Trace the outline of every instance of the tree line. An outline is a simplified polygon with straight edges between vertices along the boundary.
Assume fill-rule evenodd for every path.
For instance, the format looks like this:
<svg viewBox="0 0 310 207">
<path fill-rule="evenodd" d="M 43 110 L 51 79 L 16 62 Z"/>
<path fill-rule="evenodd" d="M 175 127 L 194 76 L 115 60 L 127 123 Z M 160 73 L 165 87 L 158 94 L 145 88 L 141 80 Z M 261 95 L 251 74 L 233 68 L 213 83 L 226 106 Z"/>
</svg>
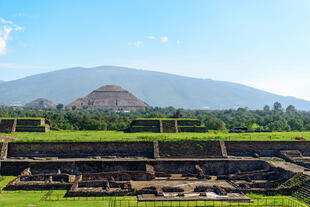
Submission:
<svg viewBox="0 0 310 207">
<path fill-rule="evenodd" d="M 263 129 L 277 131 L 310 131 L 310 112 L 297 110 L 293 105 L 283 108 L 280 102 L 276 102 L 271 107 L 267 105 L 262 110 L 250 110 L 246 108 L 219 110 L 194 110 L 176 109 L 172 107 L 160 108 L 161 107 L 146 108 L 145 110 L 131 111 L 132 112 L 101 110 L 87 110 L 85 109 L 79 110 L 75 108 L 70 110 L 59 107 L 56 109 L 30 109 L 14 107 L 0 107 L 0 117 L 42 117 L 48 119 L 52 123 L 52 127 L 67 130 L 123 130 L 130 126 L 131 121 L 137 118 L 160 118 L 173 117 L 196 118 L 202 121 L 209 130 L 220 130 L 231 129 L 235 127 L 246 127 L 252 130 Z"/>
</svg>

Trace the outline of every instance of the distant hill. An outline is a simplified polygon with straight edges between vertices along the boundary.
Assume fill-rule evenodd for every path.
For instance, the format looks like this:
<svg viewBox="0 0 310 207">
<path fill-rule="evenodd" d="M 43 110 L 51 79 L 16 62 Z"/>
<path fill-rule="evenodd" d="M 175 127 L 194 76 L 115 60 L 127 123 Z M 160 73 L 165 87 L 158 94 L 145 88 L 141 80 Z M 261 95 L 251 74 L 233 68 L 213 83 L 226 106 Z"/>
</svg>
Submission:
<svg viewBox="0 0 310 207">
<path fill-rule="evenodd" d="M 54 109 L 56 108 L 56 104 L 52 101 L 48 99 L 43 98 L 39 98 L 35 100 L 30 102 L 30 103 L 25 104 L 24 108 L 41 108 Z"/>
<path fill-rule="evenodd" d="M 142 101 L 137 98 L 129 92 L 118 86 L 114 85 L 105 85 L 93 91 L 88 95 L 86 97 L 77 99 L 66 107 L 70 109 L 74 106 L 80 109 L 85 107 L 92 110 L 101 109 L 108 109 L 116 111 L 121 111 L 119 110 L 127 111 L 143 109 L 149 106 Z"/>
<path fill-rule="evenodd" d="M 127 90 L 140 99 L 152 106 L 158 106 L 163 107 L 170 106 L 197 109 L 220 109 L 229 108 L 248 107 L 252 109 L 261 109 L 266 104 L 271 105 L 276 101 L 282 102 L 283 107 L 292 104 L 299 109 L 310 110 L 310 102 L 292 97 L 286 97 L 277 95 L 243 85 L 229 82 L 219 81 L 208 79 L 193 78 L 158 72 L 111 66 L 102 66 L 94 68 L 70 68 L 47 73 L 40 74 L 0 84 L 0 105 L 22 105 L 39 97 L 44 97 L 53 100 L 57 103 L 62 103 L 66 105 L 77 99 L 85 96 L 94 90 L 104 85 L 117 85 Z"/>
<path fill-rule="evenodd" d="M 0 80 L 0 84 L 4 83 L 5 81 Z"/>
</svg>

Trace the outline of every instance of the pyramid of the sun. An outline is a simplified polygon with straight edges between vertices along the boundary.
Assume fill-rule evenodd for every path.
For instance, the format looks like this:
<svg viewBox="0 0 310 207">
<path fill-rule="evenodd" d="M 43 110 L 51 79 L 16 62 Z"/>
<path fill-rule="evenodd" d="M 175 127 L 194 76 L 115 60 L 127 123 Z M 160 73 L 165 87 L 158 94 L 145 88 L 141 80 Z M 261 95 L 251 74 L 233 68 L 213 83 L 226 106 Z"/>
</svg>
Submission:
<svg viewBox="0 0 310 207">
<path fill-rule="evenodd" d="M 128 111 L 142 109 L 144 109 L 149 106 L 129 92 L 118 86 L 114 85 L 105 85 L 95 90 L 85 97 L 84 98 L 80 98 L 76 100 L 65 107 L 71 109 L 74 105 L 78 109 L 88 109 L 92 110 L 101 109 L 106 109 L 118 111 L 122 110 L 124 111 Z"/>
</svg>

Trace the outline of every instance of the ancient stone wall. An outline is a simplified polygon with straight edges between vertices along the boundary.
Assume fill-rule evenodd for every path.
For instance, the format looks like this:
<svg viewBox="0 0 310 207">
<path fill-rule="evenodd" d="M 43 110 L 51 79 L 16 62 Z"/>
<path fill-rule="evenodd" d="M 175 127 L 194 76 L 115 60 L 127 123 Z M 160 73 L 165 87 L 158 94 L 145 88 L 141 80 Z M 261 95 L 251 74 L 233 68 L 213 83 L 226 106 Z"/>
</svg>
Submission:
<svg viewBox="0 0 310 207">
<path fill-rule="evenodd" d="M 20 119 L 16 118 L 18 119 L 0 119 L 0 132 L 10 133 L 13 132 L 46 132 L 50 130 L 50 122 L 49 124 L 45 126 L 46 122 L 45 119 Z"/>
<path fill-rule="evenodd" d="M 98 156 L 111 156 L 128 157 L 132 156 L 137 157 L 148 157 L 152 158 L 154 156 L 153 149 L 153 142 L 47 142 L 41 142 L 33 143 L 26 142 L 24 143 L 9 143 L 8 148 L 8 157 L 68 157 L 68 158 Z"/>
<path fill-rule="evenodd" d="M 1 143 L 0 141 L 0 160 L 3 160 L 7 158 L 8 143 L 7 142 L 3 142 Z"/>
<path fill-rule="evenodd" d="M 186 127 L 178 126 L 179 133 L 180 132 L 197 132 L 202 133 L 207 132 L 209 131 L 205 128 L 207 127 L 197 127 L 199 126 L 195 127 Z"/>
<path fill-rule="evenodd" d="M 218 157 L 222 157 L 222 153 L 219 141 L 159 141 L 158 144 L 159 150 L 159 154 L 161 158 L 197 158 Z"/>
<path fill-rule="evenodd" d="M 155 126 L 159 127 L 159 120 L 141 120 L 137 119 L 139 120 L 134 120 L 131 124 L 131 125 L 138 126 Z"/>
<path fill-rule="evenodd" d="M 66 161 L 48 161 L 50 162 L 42 161 L 1 161 L 1 175 L 19 175 L 25 169 L 30 167 L 32 174 L 44 174 L 57 173 L 58 169 L 63 173 L 73 174 L 107 172 L 127 171 L 127 172 L 131 171 L 135 174 L 140 171 L 144 171 L 143 174 L 145 174 L 147 164 L 152 166 L 157 173 L 165 174 L 198 174 L 197 167 L 195 166 L 199 165 L 206 175 L 221 175 L 258 170 L 266 169 L 268 170 L 271 166 L 266 162 L 258 160 L 185 160 L 164 160 L 160 161 L 156 160 L 141 161 L 76 161 L 70 160 Z"/>
<path fill-rule="evenodd" d="M 199 120 L 177 120 L 178 126 L 199 126 L 201 125 L 201 121 Z"/>
<path fill-rule="evenodd" d="M 156 133 L 160 132 L 160 128 L 155 126 L 156 127 L 152 126 L 144 126 L 146 127 L 142 126 L 138 126 L 140 127 L 132 127 L 130 128 L 130 132 L 136 133 L 139 132 L 152 132 Z"/>
<path fill-rule="evenodd" d="M 16 119 L 0 119 L 0 132 L 4 133 L 8 133 L 15 132 L 16 130 L 16 123 L 17 123 Z"/>
<path fill-rule="evenodd" d="M 160 120 L 161 123 L 162 121 L 161 128 L 162 126 L 161 132 L 164 133 L 174 133 L 178 132 L 177 123 L 177 121 L 175 120 Z"/>
<path fill-rule="evenodd" d="M 253 156 L 255 153 L 261 156 L 279 156 L 281 150 L 298 150 L 305 156 L 310 156 L 310 141 L 225 141 L 225 143 L 228 155 L 233 156 Z"/>
<path fill-rule="evenodd" d="M 164 158 L 201 158 L 216 157 L 237 156 L 252 156 L 256 154 L 263 156 L 281 156 L 280 151 L 287 150 L 299 150 L 303 156 L 310 156 L 310 142 L 308 141 L 254 141 L 226 141 L 222 144 L 226 146 L 226 151 L 225 156 L 223 156 L 222 148 L 219 141 L 159 141 L 157 149 L 159 157 Z M 103 157 L 107 156 L 126 157 L 143 157 L 154 158 L 154 142 L 51 142 L 47 143 L 41 142 L 32 143 L 28 142 L 12 142 L 8 144 L 8 157 L 58 157 L 77 158 L 99 156 Z"/>
<path fill-rule="evenodd" d="M 32 127 L 31 125 L 31 127 L 23 126 L 17 126 L 16 128 L 16 132 L 46 132 L 50 131 L 50 126 L 36 126 Z"/>
<path fill-rule="evenodd" d="M 130 128 L 125 131 L 130 132 L 155 132 L 166 133 L 187 132 L 207 132 L 206 128 L 202 126 L 201 125 L 201 121 L 197 120 L 193 120 L 189 119 L 190 120 L 182 119 L 160 119 L 156 120 L 148 119 L 138 119 L 131 122 Z"/>
<path fill-rule="evenodd" d="M 37 126 L 44 125 L 45 123 L 45 119 L 17 119 L 17 125 L 30 126 Z"/>
</svg>

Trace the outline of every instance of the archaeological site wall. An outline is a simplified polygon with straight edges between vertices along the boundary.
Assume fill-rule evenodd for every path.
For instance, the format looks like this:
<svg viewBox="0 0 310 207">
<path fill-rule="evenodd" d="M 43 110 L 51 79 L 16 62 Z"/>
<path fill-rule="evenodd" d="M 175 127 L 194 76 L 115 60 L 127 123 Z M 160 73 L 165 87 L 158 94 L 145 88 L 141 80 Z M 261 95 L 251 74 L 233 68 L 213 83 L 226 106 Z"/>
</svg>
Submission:
<svg viewBox="0 0 310 207">
<path fill-rule="evenodd" d="M 16 127 L 17 121 L 14 119 L 0 119 L 0 132 L 7 133 L 15 132 L 16 131 Z"/>
<path fill-rule="evenodd" d="M 305 156 L 310 156 L 310 142 L 308 141 L 225 141 L 225 144 L 228 155 L 233 156 L 253 156 L 255 153 L 261 156 L 279 156 L 281 150 L 298 150 Z"/>
<path fill-rule="evenodd" d="M 154 132 L 167 133 L 188 132 L 207 132 L 207 130 L 205 126 L 201 124 L 201 120 L 189 119 L 181 119 L 175 118 L 177 119 L 159 119 L 155 120 L 151 119 L 139 119 L 132 121 L 132 122 L 129 128 L 124 131 L 128 132 Z"/>
<path fill-rule="evenodd" d="M 44 125 L 45 123 L 45 119 L 41 118 L 43 119 L 17 119 L 17 125 L 31 126 L 35 126 Z"/>
<path fill-rule="evenodd" d="M 46 120 L 43 118 L 0 118 L 0 132 L 6 133 L 17 132 L 45 132 L 50 131 L 51 127 L 50 126 L 50 122 Z"/>
<path fill-rule="evenodd" d="M 163 158 L 180 158 L 184 157 L 189 158 L 195 158 L 216 157 L 223 157 L 219 141 L 160 141 L 158 142 L 159 152 L 159 156 Z"/>
<path fill-rule="evenodd" d="M 224 142 L 216 141 L 156 141 L 154 142 L 44 142 L 12 142 L 8 143 L 2 156 L 10 158 L 19 157 L 47 157 L 70 158 L 97 157 L 95 156 L 106 157 L 133 157 L 137 158 L 141 157 L 150 158 L 218 158 L 230 156 L 275 156 L 282 157 L 281 151 L 288 150 L 297 150 L 304 156 L 310 156 L 310 141 L 222 141 Z"/>
<path fill-rule="evenodd" d="M 310 141 L 293 141 L 289 142 L 279 141 L 274 142 L 250 141 L 154 141 L 150 142 L 38 142 L 34 143 L 28 142 L 18 142 L 0 143 L 0 175 L 17 176 L 3 190 L 51 190 L 58 189 L 67 190 L 66 196 L 122 196 L 129 195 L 143 198 L 142 194 L 152 194 L 152 198 L 177 200 L 188 199 L 187 195 L 199 194 L 195 199 L 200 200 L 209 199 L 206 192 L 213 192 L 219 195 L 228 195 L 226 199 L 230 200 L 233 193 L 241 196 L 249 192 L 275 194 L 280 193 L 289 194 L 308 181 L 307 170 L 299 170 L 309 162 L 310 146 Z M 165 197 L 165 193 L 173 193 L 174 196 Z M 299 162 L 306 164 L 295 168 Z M 268 162 L 271 160 L 282 161 L 280 162 Z"/>
<path fill-rule="evenodd" d="M 132 156 L 139 157 L 153 157 L 154 155 L 152 142 L 38 142 L 36 143 L 32 142 L 16 143 L 9 143 L 8 150 L 8 157 L 37 157 L 41 156 L 46 157 L 68 157 L 73 158 L 78 157 L 101 156 L 109 156 L 128 157 Z"/>
<path fill-rule="evenodd" d="M 134 172 L 133 178 L 136 175 L 142 175 L 140 172 L 146 172 L 146 164 L 153 166 L 154 170 L 162 173 L 162 176 L 167 176 L 164 174 L 182 174 L 186 175 L 191 174 L 197 174 L 197 168 L 194 166 L 200 166 L 203 171 L 208 175 L 219 175 L 232 174 L 240 171 L 243 172 L 257 170 L 267 170 L 271 167 L 268 163 L 258 160 L 155 160 L 123 161 L 74 161 L 70 160 L 66 161 L 46 161 L 39 160 L 35 161 L 1 161 L 1 175 L 19 175 L 25 168 L 31 168 L 32 174 L 48 174 L 52 172 L 56 174 L 58 169 L 65 173 L 72 174 L 106 172 L 116 172 L 120 171 L 129 172 Z M 142 174 L 147 177 L 145 173 Z"/>
</svg>

